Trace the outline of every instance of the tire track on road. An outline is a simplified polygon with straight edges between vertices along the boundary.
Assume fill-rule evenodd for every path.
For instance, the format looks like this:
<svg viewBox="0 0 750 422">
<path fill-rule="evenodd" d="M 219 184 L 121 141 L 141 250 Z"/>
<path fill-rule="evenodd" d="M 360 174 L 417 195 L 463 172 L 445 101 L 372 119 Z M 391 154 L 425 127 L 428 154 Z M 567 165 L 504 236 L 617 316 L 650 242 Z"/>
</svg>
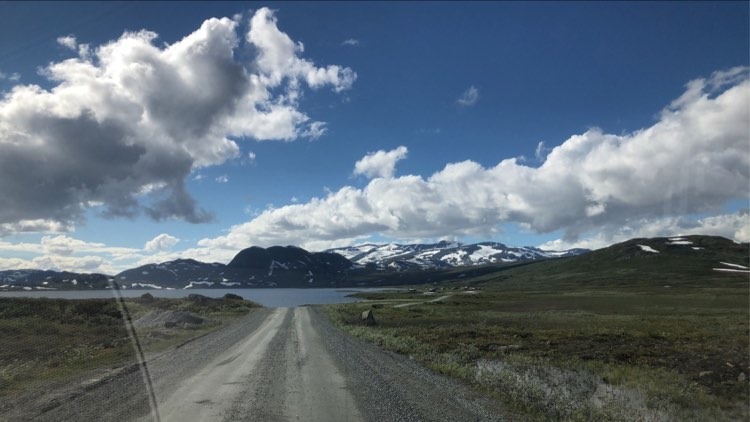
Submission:
<svg viewBox="0 0 750 422">
<path fill-rule="evenodd" d="M 245 385 L 253 383 L 252 374 L 263 356 L 270 343 L 275 340 L 280 329 L 287 321 L 287 308 L 279 308 L 269 315 L 261 326 L 242 341 L 227 349 L 194 375 L 182 381 L 180 387 L 166 397 L 157 392 L 157 400 L 160 417 L 165 421 L 180 420 L 191 420 L 195 421 L 224 419 L 226 411 L 237 397 L 246 394 Z"/>
</svg>

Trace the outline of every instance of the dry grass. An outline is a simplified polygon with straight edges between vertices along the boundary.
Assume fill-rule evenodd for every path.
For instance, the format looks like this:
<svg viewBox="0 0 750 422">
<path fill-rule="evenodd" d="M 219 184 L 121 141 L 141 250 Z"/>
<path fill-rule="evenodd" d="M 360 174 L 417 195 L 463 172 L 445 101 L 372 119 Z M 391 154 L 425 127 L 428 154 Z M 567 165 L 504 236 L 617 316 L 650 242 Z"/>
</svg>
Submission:
<svg viewBox="0 0 750 422">
<path fill-rule="evenodd" d="M 45 383 L 60 381 L 98 368 L 128 365 L 137 362 L 134 348 L 127 330 L 122 309 L 114 299 L 65 300 L 58 299 L 0 298 L 0 403 L 18 394 L 23 394 Z M 167 329 L 163 327 L 151 327 L 138 330 L 137 334 L 146 352 L 158 351 L 217 328 L 234 317 L 245 314 L 258 305 L 245 301 L 210 300 L 201 304 L 194 301 L 171 299 L 159 299 L 147 301 L 129 298 L 126 302 L 127 310 L 133 320 L 150 311 L 182 310 L 189 311 L 206 318 L 206 323 L 200 326 L 174 327 Z"/>
<path fill-rule="evenodd" d="M 735 420 L 748 418 L 748 343 L 750 331 L 747 280 L 737 279 L 714 288 L 602 287 L 585 291 L 557 286 L 545 292 L 538 284 L 531 288 L 485 285 L 485 290 L 473 295 L 447 289 L 454 295 L 442 301 L 394 309 L 394 304 L 404 301 L 427 301 L 429 296 L 379 293 L 375 313 L 378 324 L 372 327 L 360 325 L 358 315 L 376 302 L 328 306 L 327 311 L 336 324 L 355 335 L 409 356 L 435 370 L 458 378 L 528 414 L 543 419 L 568 420 Z"/>
</svg>

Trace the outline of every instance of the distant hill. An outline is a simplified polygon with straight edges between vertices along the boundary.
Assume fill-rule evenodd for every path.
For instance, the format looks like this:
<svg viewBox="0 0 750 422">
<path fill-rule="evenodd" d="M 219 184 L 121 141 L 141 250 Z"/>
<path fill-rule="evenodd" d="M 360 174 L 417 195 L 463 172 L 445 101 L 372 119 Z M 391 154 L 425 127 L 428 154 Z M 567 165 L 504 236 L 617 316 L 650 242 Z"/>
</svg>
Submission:
<svg viewBox="0 0 750 422">
<path fill-rule="evenodd" d="M 184 288 L 192 283 L 197 287 L 211 287 L 215 284 L 225 287 L 237 287 L 237 283 L 224 276 L 226 265 L 218 263 L 205 263 L 190 259 L 180 259 L 156 264 L 148 264 L 121 272 L 114 277 L 118 285 L 134 288 Z"/>
<path fill-rule="evenodd" d="M 492 275 L 476 281 L 492 281 L 548 286 L 557 283 L 574 284 L 581 287 L 614 284 L 629 286 L 649 285 L 676 286 L 705 285 L 706 280 L 750 280 L 750 244 L 735 242 L 722 237 L 698 235 L 689 235 L 678 237 L 636 238 L 604 248 L 580 256 L 535 263 Z"/>
<path fill-rule="evenodd" d="M 289 246 L 283 247 L 275 246 L 266 249 L 258 247 L 247 248 L 239 252 L 227 266 L 231 268 L 261 270 L 270 270 L 277 269 L 310 271 L 316 274 L 329 274 L 341 272 L 351 268 L 353 264 L 344 257 L 336 253 L 328 252 L 311 253 L 299 247 Z"/>
<path fill-rule="evenodd" d="M 10 270 L 0 271 L 0 290 L 67 290 L 90 289 L 106 289 L 109 285 L 109 276 L 101 274 L 96 274 L 76 273 L 64 271 L 60 272 L 48 270 L 21 269 L 19 270 Z"/>
<path fill-rule="evenodd" d="M 352 263 L 342 256 L 334 253 L 311 253 L 301 248 L 290 246 L 284 247 L 276 246 L 271 248 L 252 247 L 242 250 L 226 265 L 218 263 L 208 264 L 193 260 L 178 260 L 155 264 L 150 264 L 124 271 L 114 277 L 118 283 L 133 288 L 231 288 L 314 287 L 335 287 L 347 285 L 347 271 L 352 267 Z"/>
</svg>

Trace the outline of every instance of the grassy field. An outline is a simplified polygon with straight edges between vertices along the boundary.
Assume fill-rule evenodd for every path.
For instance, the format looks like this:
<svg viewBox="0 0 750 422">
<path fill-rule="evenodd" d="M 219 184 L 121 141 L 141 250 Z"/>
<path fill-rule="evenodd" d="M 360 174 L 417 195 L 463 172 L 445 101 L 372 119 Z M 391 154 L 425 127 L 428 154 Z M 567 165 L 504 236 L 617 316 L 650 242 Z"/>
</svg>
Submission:
<svg viewBox="0 0 750 422">
<path fill-rule="evenodd" d="M 724 274 L 678 270 L 674 272 L 650 270 L 653 263 L 613 265 L 611 273 L 577 264 L 573 273 L 564 260 L 535 264 L 458 283 L 443 284 L 433 295 L 403 292 L 362 294 L 369 302 L 329 306 L 326 310 L 337 325 L 357 336 L 408 356 L 434 370 L 460 379 L 538 419 L 573 420 L 748 420 L 750 362 L 748 346 L 750 339 L 750 311 L 747 274 Z M 372 309 L 378 324 L 367 327 L 360 322 L 361 311 Z M 462 290 L 470 286 L 479 290 L 473 293 Z"/>
<path fill-rule="evenodd" d="M 166 323 L 154 317 L 154 323 L 139 326 L 135 332 L 145 352 L 150 353 L 159 351 L 215 329 L 232 319 L 249 312 L 258 305 L 248 301 L 197 297 L 192 299 L 125 299 L 124 307 L 113 299 L 93 299 L 81 300 L 14 298 L 0 298 L 0 397 L 9 398 L 55 382 L 63 382 L 95 369 L 116 367 L 137 362 L 136 350 L 124 322 L 128 314 L 134 322 L 145 316 L 172 315 L 185 319 L 187 315 L 201 319 L 201 324 L 184 324 Z"/>
</svg>

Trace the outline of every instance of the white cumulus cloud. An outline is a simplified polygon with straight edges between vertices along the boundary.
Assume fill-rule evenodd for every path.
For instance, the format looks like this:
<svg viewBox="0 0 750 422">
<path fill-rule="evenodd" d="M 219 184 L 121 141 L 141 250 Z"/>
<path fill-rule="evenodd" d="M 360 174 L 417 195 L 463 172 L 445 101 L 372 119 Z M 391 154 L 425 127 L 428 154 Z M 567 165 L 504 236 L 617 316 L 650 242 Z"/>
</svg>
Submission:
<svg viewBox="0 0 750 422">
<path fill-rule="evenodd" d="M 475 105 L 479 98 L 479 92 L 477 88 L 472 85 L 465 91 L 461 94 L 457 100 L 457 103 L 462 106 L 466 107 Z"/>
<path fill-rule="evenodd" d="M 353 173 L 355 175 L 363 175 L 369 178 L 381 177 L 382 178 L 390 178 L 394 175 L 396 163 L 407 156 L 408 150 L 404 145 L 389 151 L 380 150 L 376 152 L 369 153 L 364 157 L 355 163 L 355 167 Z"/>
<path fill-rule="evenodd" d="M 0 256 L 8 254 L 22 254 L 25 258 L 0 258 L 0 270 L 9 269 L 29 268 L 79 272 L 95 272 L 113 275 L 125 269 L 148 263 L 156 263 L 179 258 L 180 253 L 172 250 L 175 245 L 179 243 L 180 239 L 170 235 L 163 233 L 144 243 L 144 248 L 137 248 L 113 246 L 98 242 L 90 242 L 65 235 L 50 235 L 42 236 L 38 242 L 19 242 L 13 243 L 0 241 Z M 188 249 L 186 257 L 192 255 L 210 257 L 210 253 L 202 251 L 195 252 Z"/>
<path fill-rule="evenodd" d="M 370 154 L 355 164 L 355 173 L 375 177 L 362 189 L 346 186 L 321 198 L 314 198 L 307 202 L 267 209 L 246 223 L 232 227 L 226 235 L 199 241 L 200 247 L 238 250 L 253 245 L 295 244 L 305 247 L 348 243 L 375 234 L 393 238 L 439 238 L 469 235 L 488 238 L 504 223 L 515 222 L 537 233 L 563 232 L 565 242 L 571 243 L 592 232 L 615 233 L 625 227 L 639 227 L 650 221 L 706 213 L 717 215 L 728 200 L 747 199 L 750 180 L 749 130 L 746 117 L 750 114 L 750 84 L 745 67 L 691 82 L 681 100 L 664 109 L 656 124 L 627 134 L 608 134 L 596 128 L 572 136 L 550 151 L 540 167 L 530 167 L 511 157 L 487 168 L 473 161 L 451 163 L 429 177 L 414 175 L 392 177 L 395 162 L 406 153 L 406 148 Z M 709 227 L 712 220 L 704 219 L 702 225 Z M 743 225 L 736 233 L 744 233 Z"/>
<path fill-rule="evenodd" d="M 169 249 L 176 245 L 180 240 L 178 238 L 165 233 L 162 233 L 147 242 L 144 246 L 144 251 L 161 251 Z"/>
<path fill-rule="evenodd" d="M 57 38 L 57 43 L 67 48 L 72 50 L 76 50 L 78 46 L 76 39 L 76 37 L 71 35 L 66 35 L 68 36 L 61 36 Z"/>
<path fill-rule="evenodd" d="M 257 47 L 259 51 L 257 63 L 261 71 L 260 79 L 268 86 L 278 86 L 285 80 L 290 80 L 293 85 L 302 80 L 314 88 L 330 84 L 338 92 L 350 88 L 356 78 L 356 73 L 350 69 L 335 65 L 324 67 L 317 67 L 310 61 L 300 58 L 299 54 L 304 51 L 304 45 L 300 42 L 295 43 L 289 36 L 278 29 L 277 22 L 274 12 L 267 8 L 259 9 L 251 20 L 251 28 L 247 35 L 247 40 Z"/>
<path fill-rule="evenodd" d="M 15 227 L 30 229 L 30 222 L 45 222 L 39 226 L 71 227 L 83 221 L 86 209 L 97 205 L 106 216 L 134 216 L 144 213 L 155 220 L 176 219 L 197 223 L 212 220 L 212 213 L 201 208 L 187 190 L 185 181 L 196 169 L 220 164 L 240 154 L 236 139 L 275 140 L 290 141 L 300 137 L 318 138 L 325 132 L 325 124 L 311 120 L 298 106 L 304 86 L 315 89 L 329 87 L 338 93 L 351 87 L 357 73 L 338 64 L 320 67 L 302 56 L 303 46 L 278 29 L 275 13 L 263 7 L 253 15 L 243 44 L 237 21 L 227 18 L 206 20 L 198 29 L 169 46 L 158 41 L 158 34 L 145 30 L 125 33 L 117 39 L 96 47 L 78 43 L 73 35 L 60 37 L 58 43 L 78 53 L 77 57 L 51 63 L 42 70 L 52 87 L 48 89 L 35 85 L 15 85 L 0 101 L 0 235 L 12 232 Z M 240 48 L 257 54 L 249 61 L 238 60 Z"/>
<path fill-rule="evenodd" d="M 8 81 L 14 82 L 20 80 L 20 74 L 18 73 L 7 74 L 3 72 L 0 72 L 0 80 L 10 80 Z"/>
</svg>

